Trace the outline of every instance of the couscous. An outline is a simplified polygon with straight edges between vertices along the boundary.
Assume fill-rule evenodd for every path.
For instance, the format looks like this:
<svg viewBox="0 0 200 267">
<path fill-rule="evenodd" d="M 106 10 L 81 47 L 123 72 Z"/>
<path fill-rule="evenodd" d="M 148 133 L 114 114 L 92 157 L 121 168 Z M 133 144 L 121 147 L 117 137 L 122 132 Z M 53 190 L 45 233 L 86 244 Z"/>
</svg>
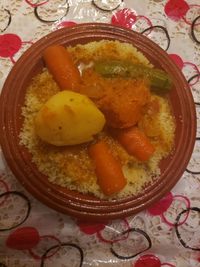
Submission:
<svg viewBox="0 0 200 267">
<path fill-rule="evenodd" d="M 97 42 L 91 42 L 87 44 L 66 48 L 71 56 L 74 64 L 78 67 L 81 74 L 80 89 L 80 93 L 85 95 L 91 99 L 104 115 L 106 122 L 102 130 L 97 133 L 91 141 L 84 142 L 80 144 L 57 146 L 48 143 L 43 140 L 36 134 L 35 125 L 35 119 L 38 113 L 46 102 L 53 96 L 60 92 L 60 88 L 47 68 L 44 68 L 42 72 L 34 77 L 27 89 L 24 105 L 22 108 L 22 113 L 24 120 L 20 135 L 20 143 L 27 148 L 32 155 L 32 160 L 36 165 L 39 171 L 48 177 L 49 181 L 72 190 L 76 190 L 85 194 L 91 194 L 101 198 L 119 198 L 140 193 L 144 187 L 158 177 L 160 173 L 159 163 L 162 159 L 170 154 L 173 148 L 175 132 L 175 121 L 170 106 L 167 94 L 157 94 L 149 89 L 149 83 L 142 78 L 139 80 L 133 77 L 105 77 L 96 71 L 92 62 L 105 61 L 127 61 L 150 68 L 154 68 L 145 56 L 130 44 L 122 43 L 115 41 L 102 40 Z M 114 194 L 109 195 L 105 195 L 102 191 L 97 180 L 97 176 L 95 172 L 95 166 L 88 152 L 88 146 L 98 141 L 102 141 L 106 143 L 115 158 L 120 162 L 126 182 L 122 190 Z M 121 132 L 122 127 L 129 128 L 133 124 L 147 137 L 154 148 L 152 156 L 147 160 L 141 160 L 128 152 L 115 136 L 116 128 L 118 124 Z M 134 91 L 134 97 L 132 100 L 132 91 Z M 137 90 L 142 90 L 139 94 Z"/>
</svg>

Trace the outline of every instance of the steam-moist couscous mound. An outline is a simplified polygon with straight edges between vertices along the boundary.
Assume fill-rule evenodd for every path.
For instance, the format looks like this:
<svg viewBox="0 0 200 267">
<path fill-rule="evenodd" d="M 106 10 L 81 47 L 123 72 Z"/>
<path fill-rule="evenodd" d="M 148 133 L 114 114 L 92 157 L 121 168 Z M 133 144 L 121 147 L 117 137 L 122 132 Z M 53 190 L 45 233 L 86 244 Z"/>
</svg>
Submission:
<svg viewBox="0 0 200 267">
<path fill-rule="evenodd" d="M 58 147 L 48 144 L 40 140 L 35 132 L 34 123 L 35 116 L 48 99 L 60 91 L 58 86 L 46 68 L 32 80 L 30 85 L 27 89 L 24 106 L 22 108 L 22 113 L 24 120 L 20 135 L 20 143 L 26 147 L 32 155 L 32 160 L 37 166 L 39 171 L 48 177 L 50 182 L 84 193 L 90 193 L 100 198 L 108 198 L 102 193 L 100 188 L 97 183 L 97 179 L 95 173 L 94 165 L 88 154 L 88 144 Z M 171 151 L 173 147 L 175 128 L 175 122 L 171 112 L 170 106 L 167 98 L 151 94 L 150 107 L 147 112 L 143 115 L 138 125 L 150 139 L 155 148 L 153 156 L 146 162 L 141 162 L 129 155 L 119 143 L 104 129 L 96 138 L 106 141 L 113 153 L 122 163 L 124 174 L 127 180 L 127 184 L 123 190 L 113 197 L 122 197 L 130 195 L 137 195 L 148 184 L 158 177 L 160 173 L 159 164 L 160 160 L 168 155 Z M 151 63 L 147 60 L 145 56 L 130 44 L 122 43 L 115 41 L 110 41 L 105 40 L 97 42 L 93 42 L 83 45 L 78 45 L 74 47 L 67 47 L 68 51 L 71 53 L 74 63 L 78 65 L 90 65 L 91 62 L 104 59 L 128 60 L 134 63 L 137 63 L 152 67 Z M 82 76 L 82 89 L 86 88 L 86 92 L 89 87 L 102 85 L 114 87 L 120 81 L 111 81 L 111 79 L 101 78 L 97 79 L 96 74 L 90 71 L 88 76 L 86 71 Z M 128 79 L 127 84 L 132 80 Z"/>
</svg>

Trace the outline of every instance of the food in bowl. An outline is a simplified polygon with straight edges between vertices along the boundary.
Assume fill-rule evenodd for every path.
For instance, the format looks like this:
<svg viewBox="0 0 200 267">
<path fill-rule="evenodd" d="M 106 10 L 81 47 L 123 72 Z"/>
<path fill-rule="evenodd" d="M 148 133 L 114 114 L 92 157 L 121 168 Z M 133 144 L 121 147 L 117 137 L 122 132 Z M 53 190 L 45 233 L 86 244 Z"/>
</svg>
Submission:
<svg viewBox="0 0 200 267">
<path fill-rule="evenodd" d="M 27 89 L 22 113 L 24 121 L 20 134 L 20 143 L 26 147 L 32 155 L 32 159 L 39 171 L 47 176 L 50 182 L 86 194 L 91 194 L 102 199 L 122 198 L 128 196 L 138 195 L 147 185 L 152 183 L 160 174 L 159 162 L 173 151 L 175 131 L 175 120 L 172 113 L 167 93 L 171 86 L 170 77 L 161 70 L 157 70 L 142 53 L 130 44 L 117 41 L 102 40 L 65 48 L 69 54 L 73 64 L 79 71 L 75 78 L 77 82 L 72 82 L 66 86 L 59 82 L 55 73 L 51 68 L 44 68 L 42 72 L 34 77 Z M 59 120 L 48 116 L 49 126 L 45 125 L 44 107 L 51 111 L 55 105 Z M 63 111 L 65 104 L 70 109 L 71 115 L 63 116 Z M 83 97 L 87 104 L 80 102 Z M 53 67 L 56 68 L 56 59 L 53 63 Z M 55 124 L 59 121 L 61 125 Z M 61 138 L 60 130 L 63 134 Z"/>
</svg>

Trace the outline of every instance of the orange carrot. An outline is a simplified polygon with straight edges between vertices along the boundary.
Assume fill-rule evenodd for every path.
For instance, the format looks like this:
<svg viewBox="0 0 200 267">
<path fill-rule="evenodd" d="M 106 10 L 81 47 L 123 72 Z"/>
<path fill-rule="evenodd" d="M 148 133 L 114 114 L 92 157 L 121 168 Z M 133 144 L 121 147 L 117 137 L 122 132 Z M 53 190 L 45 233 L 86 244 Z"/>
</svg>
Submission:
<svg viewBox="0 0 200 267">
<path fill-rule="evenodd" d="M 123 189 L 126 184 L 126 178 L 124 177 L 120 163 L 114 157 L 108 146 L 105 142 L 101 141 L 97 142 L 99 143 L 94 144 L 89 147 L 89 154 L 92 159 L 94 162 L 95 166 L 95 170 L 97 178 L 97 182 L 99 185 L 104 194 L 108 196 L 118 192 Z"/>
<path fill-rule="evenodd" d="M 78 91 L 79 84 L 80 80 L 80 74 L 78 69 L 74 64 L 71 57 L 66 48 L 60 45 L 52 45 L 45 49 L 43 53 L 43 57 L 47 67 L 55 80 L 59 86 L 61 90 L 73 90 Z"/>
<path fill-rule="evenodd" d="M 116 135 L 118 140 L 121 144 L 126 150 L 129 154 L 135 156 L 138 160 L 142 161 L 146 161 L 151 157 L 155 150 L 154 146 L 152 145 L 150 141 L 143 132 L 136 127 L 131 127 L 133 128 L 129 128 L 122 130 L 118 131 Z"/>
</svg>

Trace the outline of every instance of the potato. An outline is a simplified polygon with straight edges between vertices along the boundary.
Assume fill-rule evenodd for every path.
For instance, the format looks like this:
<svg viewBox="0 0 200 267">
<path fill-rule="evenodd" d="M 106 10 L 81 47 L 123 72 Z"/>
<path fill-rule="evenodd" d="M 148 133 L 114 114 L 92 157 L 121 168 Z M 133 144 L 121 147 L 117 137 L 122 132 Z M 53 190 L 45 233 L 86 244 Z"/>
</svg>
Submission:
<svg viewBox="0 0 200 267">
<path fill-rule="evenodd" d="M 42 140 L 46 142 L 57 146 L 72 145 L 79 144 L 93 140 L 93 135 L 94 135 L 101 131 L 104 126 L 105 122 L 104 116 L 101 112 L 96 106 L 87 96 L 77 93 L 70 91 L 65 90 L 58 93 L 50 98 L 44 105 L 41 109 L 36 116 L 35 121 L 35 129 L 36 133 Z"/>
</svg>

